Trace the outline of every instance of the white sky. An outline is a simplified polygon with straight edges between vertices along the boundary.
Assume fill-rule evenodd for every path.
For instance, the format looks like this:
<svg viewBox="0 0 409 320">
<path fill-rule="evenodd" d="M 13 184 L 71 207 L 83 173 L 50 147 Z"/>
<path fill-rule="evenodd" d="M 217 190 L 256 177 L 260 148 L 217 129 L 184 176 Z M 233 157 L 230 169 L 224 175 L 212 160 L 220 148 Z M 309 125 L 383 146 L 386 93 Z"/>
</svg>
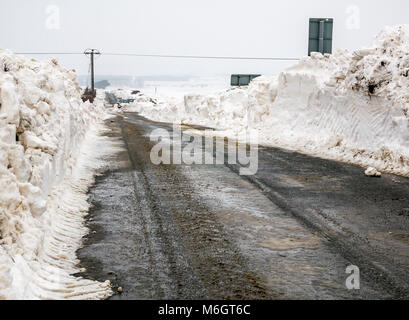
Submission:
<svg viewBox="0 0 409 320">
<path fill-rule="evenodd" d="M 89 47 L 97 48 L 104 52 L 121 52 L 186 55 L 286 57 L 299 57 L 307 54 L 308 36 L 308 18 L 313 17 L 334 17 L 334 48 L 341 47 L 351 49 L 369 45 L 373 37 L 383 26 L 408 23 L 409 0 L 308 0 L 172 0 L 0 0 L 0 47 L 10 49 L 15 52 L 59 52 L 63 51 L 80 52 Z M 98 74 L 131 75 L 205 75 L 225 74 L 237 72 L 271 74 L 277 72 L 287 64 L 279 62 L 194 60 L 110 57 L 102 57 L 95 63 Z M 89 61 L 84 57 L 66 57 L 57 57 L 64 66 L 77 69 L 79 74 L 87 74 Z M 360 29 L 351 29 L 351 5 L 360 10 Z M 55 27 L 54 10 L 50 5 L 59 7 L 59 29 L 49 29 L 50 24 Z"/>
</svg>

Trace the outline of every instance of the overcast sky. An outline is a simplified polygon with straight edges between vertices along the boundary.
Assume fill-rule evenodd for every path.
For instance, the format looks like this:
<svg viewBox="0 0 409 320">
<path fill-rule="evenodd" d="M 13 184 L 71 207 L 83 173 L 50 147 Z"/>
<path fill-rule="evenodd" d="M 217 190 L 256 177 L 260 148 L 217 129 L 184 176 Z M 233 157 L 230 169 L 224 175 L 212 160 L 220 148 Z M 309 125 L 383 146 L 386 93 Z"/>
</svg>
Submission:
<svg viewBox="0 0 409 320">
<path fill-rule="evenodd" d="M 383 26 L 408 23 L 409 1 L 405 0 L 277 0 L 107 0 L 0 0 L 0 47 L 10 49 L 15 52 L 81 52 L 90 46 L 108 52 L 189 55 L 279 57 L 300 57 L 307 54 L 308 40 L 308 18 L 313 17 L 334 17 L 334 47 L 353 49 L 370 44 L 372 38 Z M 111 57 L 103 56 L 95 63 L 99 74 L 132 75 L 205 75 L 226 74 L 236 72 L 274 74 L 287 64 L 280 62 L 189 60 Z M 83 56 L 64 57 L 57 57 L 64 66 L 77 69 L 79 74 L 87 74 L 89 61 Z"/>
</svg>

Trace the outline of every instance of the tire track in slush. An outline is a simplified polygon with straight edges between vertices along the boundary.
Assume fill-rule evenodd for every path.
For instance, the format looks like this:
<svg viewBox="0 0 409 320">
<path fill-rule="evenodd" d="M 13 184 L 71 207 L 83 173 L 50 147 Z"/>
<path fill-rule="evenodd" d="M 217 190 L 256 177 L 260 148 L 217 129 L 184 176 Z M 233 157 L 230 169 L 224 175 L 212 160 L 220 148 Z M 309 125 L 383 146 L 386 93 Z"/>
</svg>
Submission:
<svg viewBox="0 0 409 320">
<path fill-rule="evenodd" d="M 122 133 L 133 168 L 135 194 L 138 199 L 142 199 L 142 214 L 145 221 L 145 230 L 152 256 L 152 269 L 156 270 L 157 278 L 163 293 L 161 298 L 172 299 L 186 298 L 191 299 L 245 299 L 270 298 L 275 296 L 267 293 L 259 278 L 250 271 L 248 264 L 220 225 L 212 212 L 192 195 L 187 182 L 180 171 L 182 167 L 155 165 L 151 164 L 150 159 L 151 142 L 146 136 L 148 128 L 121 121 L 120 124 Z"/>
</svg>

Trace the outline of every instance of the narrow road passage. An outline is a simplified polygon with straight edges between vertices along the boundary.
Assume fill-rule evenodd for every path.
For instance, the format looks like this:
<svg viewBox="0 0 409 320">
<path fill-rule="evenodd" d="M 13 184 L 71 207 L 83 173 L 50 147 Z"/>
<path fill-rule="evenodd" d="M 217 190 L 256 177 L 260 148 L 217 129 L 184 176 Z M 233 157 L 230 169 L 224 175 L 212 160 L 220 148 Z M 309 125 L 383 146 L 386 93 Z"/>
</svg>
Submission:
<svg viewBox="0 0 409 320">
<path fill-rule="evenodd" d="M 239 167 L 231 165 L 154 165 L 150 160 L 150 152 L 154 144 L 148 136 L 156 127 L 171 130 L 170 126 L 153 122 L 130 113 L 109 123 L 112 130 L 111 134 L 124 142 L 125 150 L 111 159 L 114 166 L 98 178 L 90 193 L 90 201 L 93 205 L 87 223 L 92 231 L 84 242 L 84 247 L 77 252 L 82 265 L 86 270 L 81 276 L 99 280 L 110 279 L 114 285 L 123 287 L 123 293 L 115 295 L 110 299 L 377 299 L 408 297 L 409 269 L 409 201 L 407 194 L 409 179 L 386 175 L 381 180 L 364 177 L 362 168 L 271 148 L 259 148 L 259 170 L 256 176 L 242 177 L 237 174 Z M 361 290 L 348 290 L 345 285 L 347 265 L 356 264 L 361 270 Z"/>
</svg>

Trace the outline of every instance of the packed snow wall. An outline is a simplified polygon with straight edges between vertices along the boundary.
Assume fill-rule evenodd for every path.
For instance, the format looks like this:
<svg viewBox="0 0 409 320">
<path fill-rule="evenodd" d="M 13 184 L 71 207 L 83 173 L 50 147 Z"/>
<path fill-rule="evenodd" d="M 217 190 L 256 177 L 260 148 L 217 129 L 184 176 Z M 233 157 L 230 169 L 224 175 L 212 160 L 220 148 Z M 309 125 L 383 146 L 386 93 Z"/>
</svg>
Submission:
<svg viewBox="0 0 409 320">
<path fill-rule="evenodd" d="M 258 77 L 247 87 L 231 89 L 211 95 L 189 94 L 180 103 L 170 103 L 165 100 L 154 105 L 146 101 L 137 102 L 124 109 L 130 111 L 136 111 L 149 118 L 160 121 L 176 121 L 213 127 L 223 130 L 220 134 L 233 135 L 241 138 L 247 130 L 257 130 L 262 144 L 271 145 L 299 151 L 317 156 L 349 162 L 366 166 L 373 166 L 380 170 L 409 176 L 409 125 L 408 121 L 409 93 L 409 25 L 384 28 L 376 37 L 371 47 L 351 52 L 339 50 L 332 55 L 323 55 L 316 53 L 302 59 L 295 65 L 285 70 L 277 77 Z"/>
<path fill-rule="evenodd" d="M 272 139 L 278 144 L 313 154 L 363 165 L 370 165 L 384 171 L 409 175 L 409 120 L 407 112 L 409 105 L 409 81 L 408 77 L 409 63 L 409 26 L 398 26 L 391 28 L 386 28 L 376 37 L 372 47 L 350 53 L 339 49 L 335 54 L 323 56 L 319 54 L 304 59 L 297 64 L 280 74 L 277 91 L 277 97 L 271 107 L 270 113 L 261 126 L 264 135 L 267 140 Z M 270 128 L 268 134 L 265 128 Z"/>
<path fill-rule="evenodd" d="M 98 104 L 83 103 L 80 97 L 81 93 L 74 71 L 61 68 L 55 59 L 45 62 L 14 55 L 7 51 L 0 51 L 0 299 L 96 299 L 108 297 L 111 291 L 109 282 L 101 283 L 71 276 L 81 270 L 77 266 L 76 250 L 81 246 L 82 238 L 88 232 L 83 219 L 89 208 L 86 192 L 93 180 L 95 169 L 103 163 L 100 159 L 104 152 L 109 153 L 108 143 L 102 135 L 104 111 Z"/>
</svg>

